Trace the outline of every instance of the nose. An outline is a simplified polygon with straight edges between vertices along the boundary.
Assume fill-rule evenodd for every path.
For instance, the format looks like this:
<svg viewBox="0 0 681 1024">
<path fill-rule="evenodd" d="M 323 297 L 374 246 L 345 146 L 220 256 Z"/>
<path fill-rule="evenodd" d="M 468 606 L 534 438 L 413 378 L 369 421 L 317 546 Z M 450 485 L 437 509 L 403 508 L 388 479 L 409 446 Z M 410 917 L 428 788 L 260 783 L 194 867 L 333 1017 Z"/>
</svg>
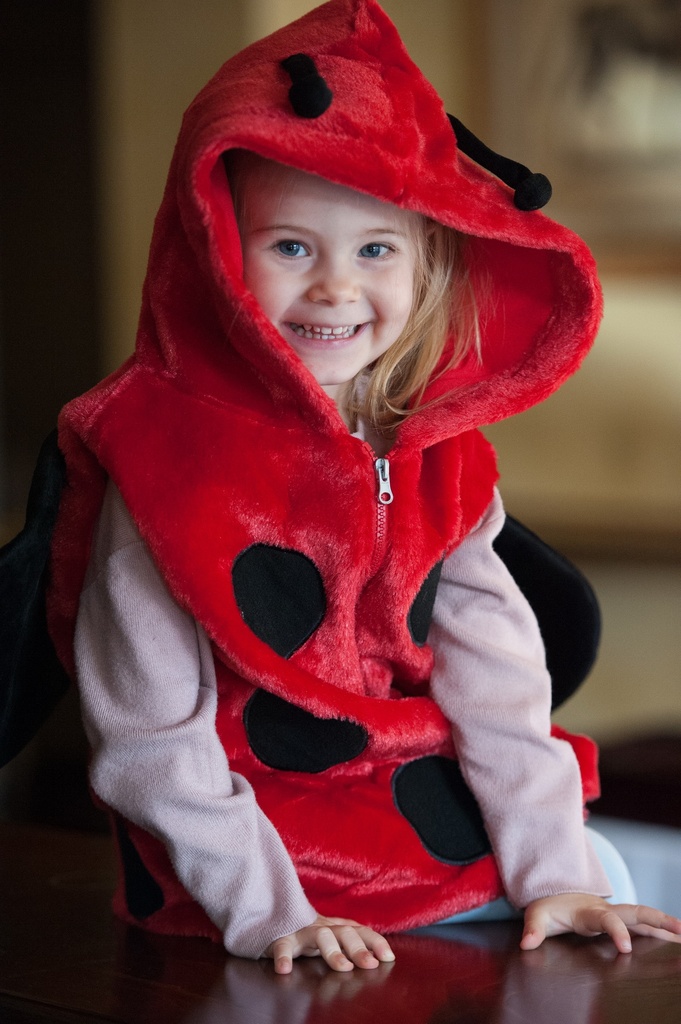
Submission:
<svg viewBox="0 0 681 1024">
<path fill-rule="evenodd" d="M 360 298 L 360 287 L 358 278 L 350 266 L 334 264 L 325 264 L 319 268 L 307 291 L 307 296 L 310 301 L 321 304 L 336 306 L 355 301 Z"/>
</svg>

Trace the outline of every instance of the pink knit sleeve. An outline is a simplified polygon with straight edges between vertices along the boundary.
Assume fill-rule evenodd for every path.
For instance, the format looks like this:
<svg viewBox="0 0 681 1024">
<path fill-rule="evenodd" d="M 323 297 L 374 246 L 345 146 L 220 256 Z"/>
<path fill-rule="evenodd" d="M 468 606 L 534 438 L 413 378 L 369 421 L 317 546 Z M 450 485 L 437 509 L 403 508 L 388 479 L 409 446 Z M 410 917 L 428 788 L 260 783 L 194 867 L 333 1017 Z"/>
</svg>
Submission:
<svg viewBox="0 0 681 1024">
<path fill-rule="evenodd" d="M 76 632 L 75 651 L 84 723 L 92 749 L 91 783 L 95 792 L 107 804 L 163 841 L 180 880 L 223 933 L 226 949 L 241 956 L 258 957 L 273 940 L 310 924 L 317 916 L 305 896 L 292 863 L 275 829 L 259 808 L 250 785 L 242 776 L 231 772 L 215 729 L 217 694 L 212 652 L 206 634 L 171 598 L 116 489 L 110 483 L 96 536 L 93 556 L 81 600 Z"/>
<path fill-rule="evenodd" d="M 451 724 L 463 773 L 480 806 L 509 901 L 521 908 L 536 898 L 568 892 L 608 895 L 611 887 L 584 831 L 580 774 L 570 743 L 550 737 L 551 680 L 546 669 L 544 649 L 536 617 L 491 544 L 503 526 L 504 511 L 498 493 L 481 522 L 445 562 L 436 600 L 429 640 L 436 655 L 431 692 Z"/>
</svg>

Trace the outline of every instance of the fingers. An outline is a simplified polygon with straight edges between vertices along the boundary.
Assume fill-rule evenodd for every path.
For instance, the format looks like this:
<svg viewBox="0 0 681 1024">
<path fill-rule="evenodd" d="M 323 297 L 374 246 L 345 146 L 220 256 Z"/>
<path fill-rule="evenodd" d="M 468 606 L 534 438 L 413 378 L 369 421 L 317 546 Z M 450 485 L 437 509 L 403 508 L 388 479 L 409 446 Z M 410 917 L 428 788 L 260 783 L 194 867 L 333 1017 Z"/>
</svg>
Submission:
<svg viewBox="0 0 681 1024">
<path fill-rule="evenodd" d="M 630 930 L 636 934 L 658 938 L 677 943 L 681 943 L 681 920 L 651 907 L 639 905 L 635 906 L 625 904 L 613 906 L 613 909 L 619 914 Z"/>
<path fill-rule="evenodd" d="M 575 931 L 579 934 L 590 936 L 601 934 L 606 934 L 610 936 L 619 952 L 628 954 L 632 949 L 631 938 L 626 925 L 616 909 L 606 905 L 608 909 L 597 908 L 581 911 L 577 916 Z"/>
<path fill-rule="evenodd" d="M 341 925 L 330 925 L 319 928 L 317 934 L 317 941 L 320 953 L 329 966 L 336 970 L 350 970 L 354 967 L 365 969 L 373 969 L 379 966 L 379 962 L 389 962 L 395 959 L 393 952 L 385 939 L 371 929 L 361 926 L 345 924 Z"/>
<path fill-rule="evenodd" d="M 619 952 L 628 953 L 632 948 L 630 933 L 663 939 L 667 941 L 681 943 L 681 920 L 646 906 L 621 905 L 607 905 L 607 910 L 596 910 L 580 915 L 587 930 L 575 929 L 582 934 L 591 934 L 606 933 L 612 938 Z"/>
<path fill-rule="evenodd" d="M 528 906 L 525 913 L 525 923 L 520 945 L 523 950 L 536 949 L 548 937 L 569 932 L 591 937 L 604 933 L 610 936 L 619 952 L 626 953 L 631 951 L 631 939 L 626 925 L 618 911 L 604 900 L 578 894 L 566 894 L 561 896 L 540 900 Z"/>
<path fill-rule="evenodd" d="M 528 905 L 525 912 L 525 923 L 520 945 L 523 950 L 537 949 L 547 937 L 570 932 L 591 937 L 601 934 L 609 935 L 619 953 L 630 953 L 632 948 L 631 933 L 681 943 L 681 920 L 649 907 L 624 904 L 612 905 L 602 898 L 575 893 L 559 895 L 538 900 Z"/>
<path fill-rule="evenodd" d="M 287 974 L 291 972 L 294 949 L 294 944 L 292 936 L 287 936 L 273 942 L 269 950 L 269 954 L 273 958 L 275 972 L 279 974 Z"/>
<path fill-rule="evenodd" d="M 379 962 L 393 962 L 395 959 L 395 955 L 385 937 L 371 929 L 367 927 L 359 927 L 357 930 L 365 944 Z"/>
<path fill-rule="evenodd" d="M 547 915 L 535 908 L 528 908 L 525 914 L 523 933 L 520 944 L 520 947 L 525 950 L 532 950 L 538 948 L 547 936 Z"/>
<path fill-rule="evenodd" d="M 360 936 L 358 930 L 352 926 L 325 926 L 317 930 L 316 940 L 322 957 L 331 968 L 338 971 L 345 971 L 352 970 L 354 966 L 365 968 L 373 968 L 378 966 L 378 960 L 373 956 Z"/>
<path fill-rule="evenodd" d="M 351 971 L 355 967 L 363 969 L 374 969 L 382 962 L 393 962 L 395 957 L 386 939 L 371 929 L 345 920 L 319 918 L 317 922 L 291 935 L 282 937 L 271 944 L 265 955 L 273 957 L 275 973 L 286 974 L 291 972 L 293 959 L 299 956 L 320 956 L 333 970 L 341 972 Z"/>
</svg>

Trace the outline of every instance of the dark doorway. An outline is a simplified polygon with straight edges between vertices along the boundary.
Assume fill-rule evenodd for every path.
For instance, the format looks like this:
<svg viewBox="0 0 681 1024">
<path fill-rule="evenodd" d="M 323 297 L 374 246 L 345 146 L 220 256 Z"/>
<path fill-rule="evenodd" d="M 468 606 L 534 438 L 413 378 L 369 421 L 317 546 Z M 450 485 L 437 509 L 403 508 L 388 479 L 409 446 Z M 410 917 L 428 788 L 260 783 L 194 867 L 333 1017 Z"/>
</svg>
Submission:
<svg viewBox="0 0 681 1024">
<path fill-rule="evenodd" d="M 99 363 L 97 226 L 95 193 L 92 40 L 93 5 L 86 0 L 70 0 L 66 4 L 45 0 L 5 0 L 0 7 L 0 389 L 0 481 L 0 516 L 11 523 L 23 508 L 30 476 L 42 440 L 55 424 L 58 411 L 66 401 L 95 383 Z"/>
</svg>

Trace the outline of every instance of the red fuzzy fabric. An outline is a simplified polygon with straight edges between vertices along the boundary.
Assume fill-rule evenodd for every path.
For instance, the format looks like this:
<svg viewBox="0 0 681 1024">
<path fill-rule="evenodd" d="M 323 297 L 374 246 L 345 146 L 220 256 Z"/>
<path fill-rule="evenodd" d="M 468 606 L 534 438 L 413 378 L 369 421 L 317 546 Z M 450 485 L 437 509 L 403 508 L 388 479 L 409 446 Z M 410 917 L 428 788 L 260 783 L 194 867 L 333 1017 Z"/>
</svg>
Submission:
<svg viewBox="0 0 681 1024">
<path fill-rule="evenodd" d="M 391 22 L 373 0 L 334 0 L 232 58 L 199 95 L 185 116 L 154 231 L 135 356 L 116 374 L 63 410 L 59 435 L 70 473 L 54 544 L 50 624 L 62 660 L 73 671 L 73 628 L 92 535 L 107 475 L 114 479 L 175 599 L 203 624 L 213 641 L 221 696 L 217 727 L 233 768 L 250 778 L 261 805 L 286 841 L 311 901 L 321 913 L 350 915 L 383 929 L 410 928 L 485 902 L 502 892 L 492 856 L 458 867 L 433 858 L 395 806 L 390 781 L 397 766 L 427 754 L 455 755 L 449 727 L 427 692 L 432 652 L 415 644 L 405 624 L 410 608 L 430 569 L 459 543 L 486 509 L 496 477 L 493 453 L 476 428 L 541 402 L 575 371 L 591 344 L 600 318 L 601 300 L 592 258 L 580 239 L 542 214 L 517 211 L 510 190 L 460 153 L 440 100 L 409 58 Z M 472 359 L 434 381 L 427 395 L 447 396 L 404 423 L 390 456 L 395 500 L 388 510 L 387 535 L 377 543 L 373 454 L 349 435 L 334 405 L 267 319 L 242 282 L 239 238 L 220 154 L 238 146 L 435 218 L 470 235 L 470 272 L 491 298 L 482 312 L 482 362 Z M 237 605 L 231 575 L 236 556 L 256 543 L 304 553 L 320 572 L 327 604 L 321 626 L 289 659 L 279 655 L 249 629 Z M 257 759 L 245 733 L 242 710 L 259 687 L 323 718 L 345 719 L 365 726 L 370 740 L 362 754 L 316 775 L 272 770 Z M 204 933 L 208 925 L 179 884 L 159 843 L 137 828 L 130 835 L 166 895 L 165 906 L 145 923 L 154 929 Z M 316 119 L 297 117 L 288 100 L 289 79 L 279 62 L 299 51 L 310 55 L 334 94 L 329 110 Z M 588 797 L 598 789 L 593 747 L 582 738 L 575 741 Z"/>
</svg>

